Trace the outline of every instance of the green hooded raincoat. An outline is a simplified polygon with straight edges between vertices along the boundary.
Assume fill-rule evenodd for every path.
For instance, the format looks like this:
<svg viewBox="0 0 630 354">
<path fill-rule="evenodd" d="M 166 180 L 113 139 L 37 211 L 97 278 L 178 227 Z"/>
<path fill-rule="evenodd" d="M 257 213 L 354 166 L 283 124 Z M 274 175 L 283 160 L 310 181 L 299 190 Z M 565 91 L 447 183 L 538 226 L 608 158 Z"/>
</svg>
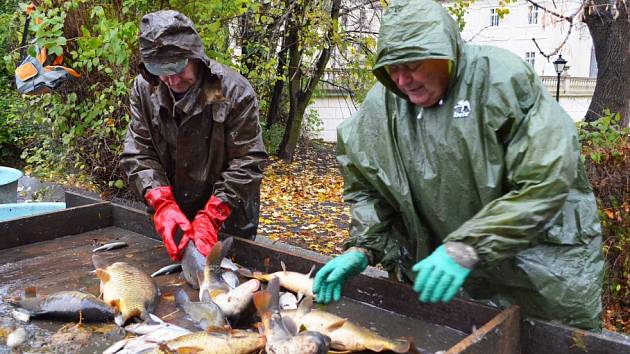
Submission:
<svg viewBox="0 0 630 354">
<path fill-rule="evenodd" d="M 549 94 L 532 68 L 512 53 L 498 48 L 465 44 L 462 40 L 456 24 L 441 5 L 429 0 L 401 0 L 391 3 L 382 20 L 374 73 L 380 82 L 373 87 L 358 112 L 338 127 L 338 158 L 345 181 L 344 198 L 352 204 L 351 236 L 347 245 L 365 248 L 371 251 L 373 263 L 379 263 L 400 279 L 410 281 L 416 277 L 410 268 L 447 240 L 463 242 L 476 249 L 480 262 L 464 284 L 466 293 L 476 299 L 486 299 L 499 306 L 518 304 L 526 315 L 546 319 L 556 319 L 573 326 L 592 329 L 600 328 L 602 278 L 603 274 L 602 240 L 595 199 L 579 158 L 579 145 L 574 122 Z M 452 68 L 448 89 L 442 101 L 433 107 L 424 109 L 414 105 L 398 90 L 385 71 L 386 65 L 433 58 L 451 60 Z"/>
</svg>

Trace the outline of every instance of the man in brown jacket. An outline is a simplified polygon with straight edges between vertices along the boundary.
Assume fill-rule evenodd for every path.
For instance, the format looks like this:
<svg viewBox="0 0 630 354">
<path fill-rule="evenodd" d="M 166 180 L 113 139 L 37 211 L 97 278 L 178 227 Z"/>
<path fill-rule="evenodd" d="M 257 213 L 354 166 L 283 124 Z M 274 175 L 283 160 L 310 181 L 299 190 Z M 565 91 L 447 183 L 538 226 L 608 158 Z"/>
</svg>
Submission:
<svg viewBox="0 0 630 354">
<path fill-rule="evenodd" d="M 131 95 L 131 119 L 120 163 L 127 175 L 130 186 L 154 211 L 153 221 L 172 260 L 180 260 L 188 241 L 192 240 L 199 251 L 206 257 L 217 240 L 219 229 L 233 235 L 249 238 L 255 237 L 258 220 L 260 185 L 263 163 L 267 158 L 258 121 L 258 106 L 255 93 L 247 80 L 238 73 L 208 58 L 205 53 L 202 41 L 191 20 L 179 12 L 167 10 L 147 14 L 142 18 L 139 37 L 141 61 L 141 74 L 136 77 Z M 180 241 L 176 244 L 175 235 L 179 227 L 184 233 Z"/>
</svg>

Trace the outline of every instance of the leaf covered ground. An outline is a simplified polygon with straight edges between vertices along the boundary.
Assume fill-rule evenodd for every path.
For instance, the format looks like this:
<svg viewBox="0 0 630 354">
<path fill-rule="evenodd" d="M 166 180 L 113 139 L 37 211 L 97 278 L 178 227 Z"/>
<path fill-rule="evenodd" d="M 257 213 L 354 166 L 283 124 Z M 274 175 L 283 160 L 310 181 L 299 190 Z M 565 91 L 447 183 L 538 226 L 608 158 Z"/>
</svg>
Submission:
<svg viewBox="0 0 630 354">
<path fill-rule="evenodd" d="M 259 233 L 273 240 L 277 240 L 326 254 L 340 254 L 343 250 L 343 244 L 347 238 L 350 215 L 350 207 L 342 202 L 343 179 L 338 171 L 334 153 L 334 144 L 317 141 L 307 141 L 300 144 L 295 154 L 295 161 L 290 164 L 273 157 L 265 170 L 261 190 L 261 206 L 259 224 Z"/>
</svg>

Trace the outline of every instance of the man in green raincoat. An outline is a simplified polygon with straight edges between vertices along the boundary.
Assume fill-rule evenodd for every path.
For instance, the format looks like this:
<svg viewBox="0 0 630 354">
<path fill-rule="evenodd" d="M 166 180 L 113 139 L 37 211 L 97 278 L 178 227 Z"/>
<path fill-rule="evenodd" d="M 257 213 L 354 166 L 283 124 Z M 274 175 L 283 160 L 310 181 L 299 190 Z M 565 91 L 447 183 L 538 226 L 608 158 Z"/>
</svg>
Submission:
<svg viewBox="0 0 630 354">
<path fill-rule="evenodd" d="M 475 299 L 485 299 L 499 306 L 519 305 L 526 316 L 552 320 L 587 329 L 600 329 L 601 291 L 603 271 L 602 240 L 595 199 L 579 158 L 579 144 L 574 123 L 547 91 L 532 68 L 517 56 L 503 49 L 466 44 L 462 41 L 456 24 L 442 6 L 430 0 L 399 0 L 391 3 L 383 17 L 373 71 L 379 82 L 372 88 L 358 112 L 338 128 L 338 158 L 345 181 L 344 197 L 352 206 L 352 223 L 346 252 L 327 263 L 316 275 L 314 289 L 319 302 L 339 301 L 344 281 L 364 270 L 368 264 L 379 263 L 399 280 L 412 282 L 421 302 L 449 302 L 463 285 L 466 294 Z"/>
</svg>

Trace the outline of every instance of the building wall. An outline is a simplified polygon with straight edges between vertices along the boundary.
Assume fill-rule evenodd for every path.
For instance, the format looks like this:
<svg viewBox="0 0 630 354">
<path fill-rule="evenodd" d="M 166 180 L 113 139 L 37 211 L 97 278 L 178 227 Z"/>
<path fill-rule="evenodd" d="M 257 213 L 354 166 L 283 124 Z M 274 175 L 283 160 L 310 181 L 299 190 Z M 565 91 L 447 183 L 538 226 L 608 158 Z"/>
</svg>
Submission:
<svg viewBox="0 0 630 354">
<path fill-rule="evenodd" d="M 351 116 L 357 109 L 352 102 L 349 96 L 334 95 L 334 96 L 316 98 L 314 103 L 307 108 L 316 110 L 323 124 L 323 129 L 317 136 L 325 141 L 332 142 L 336 142 L 336 127 L 345 119 Z"/>
<path fill-rule="evenodd" d="M 537 22 L 529 25 L 528 20 L 531 3 L 522 0 L 508 6 L 509 12 L 504 18 L 499 20 L 498 26 L 491 26 L 491 10 L 498 7 L 498 0 L 478 0 L 473 3 L 465 17 L 466 25 L 462 34 L 462 38 L 472 44 L 483 45 L 491 45 L 507 49 L 525 59 L 527 52 L 534 53 L 534 68 L 540 76 L 547 76 L 557 75 L 552 62 L 557 59 L 557 54 L 553 55 L 548 59 L 541 54 L 540 49 L 547 55 L 553 53 L 565 40 L 570 24 L 538 8 Z M 592 52 L 592 41 L 587 26 L 579 21 L 572 28 L 566 44 L 561 48 L 559 53 L 568 61 L 566 73 L 572 76 L 581 77 L 589 77 L 591 73 Z M 537 2 L 543 6 L 563 14 L 572 14 L 580 7 L 581 0 L 556 0 L 557 10 L 551 0 Z M 449 3 L 444 1 L 443 6 L 449 7 Z M 541 49 L 536 48 L 536 42 Z"/>
<path fill-rule="evenodd" d="M 524 59 L 533 59 L 533 67 L 549 90 L 551 95 L 555 97 L 557 75 L 552 62 L 558 58 L 557 53 L 546 58 L 539 52 L 541 51 L 548 55 L 554 52 L 566 38 L 569 25 L 538 8 L 535 24 L 530 22 L 530 3 L 522 0 L 508 6 L 510 13 L 500 20 L 497 26 L 491 26 L 491 9 L 498 7 L 499 0 L 478 0 L 473 3 L 465 17 L 466 25 L 461 37 L 470 44 L 479 45 L 491 45 L 507 49 Z M 574 120 L 581 120 L 589 106 L 595 82 L 593 78 L 597 73 L 592 69 L 595 65 L 592 46 L 592 40 L 585 24 L 578 22 L 572 29 L 566 43 L 559 52 L 568 62 L 561 80 L 560 103 Z M 336 126 L 356 110 L 350 98 L 336 94 L 317 98 L 310 108 L 316 109 L 325 126 L 319 137 L 327 141 L 336 141 Z M 551 0 L 545 0 L 538 3 L 561 14 L 572 14 L 579 8 L 580 0 L 555 0 L 556 8 Z M 442 1 L 443 6 L 448 7 L 450 2 Z M 537 48 L 532 38 L 535 38 L 540 49 Z M 376 33 L 379 29 L 373 29 Z"/>
</svg>

